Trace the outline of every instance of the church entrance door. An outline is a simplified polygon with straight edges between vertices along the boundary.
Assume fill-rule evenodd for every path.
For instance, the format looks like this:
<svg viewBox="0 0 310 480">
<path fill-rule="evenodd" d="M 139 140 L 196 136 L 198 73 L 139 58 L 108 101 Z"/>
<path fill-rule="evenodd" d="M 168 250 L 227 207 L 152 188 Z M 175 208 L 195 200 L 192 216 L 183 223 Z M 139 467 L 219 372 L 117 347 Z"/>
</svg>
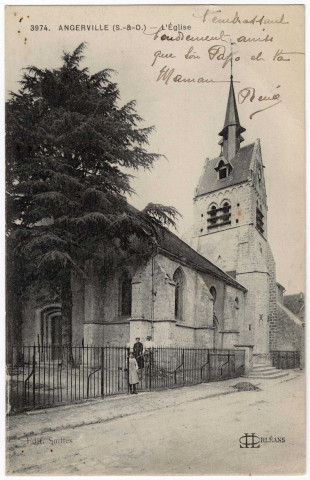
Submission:
<svg viewBox="0 0 310 480">
<path fill-rule="evenodd" d="M 61 315 L 56 315 L 58 316 L 53 316 L 51 319 L 51 350 L 52 360 L 56 360 L 61 357 L 62 334 L 61 317 Z"/>
</svg>

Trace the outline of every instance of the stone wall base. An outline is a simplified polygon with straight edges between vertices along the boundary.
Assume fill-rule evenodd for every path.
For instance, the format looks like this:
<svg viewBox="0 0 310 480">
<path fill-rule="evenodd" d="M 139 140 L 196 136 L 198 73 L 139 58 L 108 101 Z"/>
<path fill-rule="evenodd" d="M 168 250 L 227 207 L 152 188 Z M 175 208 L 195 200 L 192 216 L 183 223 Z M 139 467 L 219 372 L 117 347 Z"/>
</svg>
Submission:
<svg viewBox="0 0 310 480">
<path fill-rule="evenodd" d="M 270 356 L 269 354 L 254 354 L 253 357 L 253 366 L 261 364 L 266 365 L 271 365 L 271 361 Z"/>
<path fill-rule="evenodd" d="M 84 345 L 95 346 L 114 346 L 125 347 L 129 341 L 130 327 L 129 321 L 125 322 L 119 323 L 112 323 L 96 324 L 92 323 L 84 324 Z"/>
</svg>

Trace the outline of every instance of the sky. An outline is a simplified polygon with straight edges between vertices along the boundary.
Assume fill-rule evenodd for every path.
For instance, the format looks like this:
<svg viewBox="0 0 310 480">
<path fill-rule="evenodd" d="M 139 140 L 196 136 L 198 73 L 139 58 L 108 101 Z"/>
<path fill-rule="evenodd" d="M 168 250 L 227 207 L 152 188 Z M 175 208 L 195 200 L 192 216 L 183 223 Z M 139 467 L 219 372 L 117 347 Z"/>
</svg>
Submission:
<svg viewBox="0 0 310 480">
<path fill-rule="evenodd" d="M 144 126 L 155 125 L 155 131 L 150 135 L 148 151 L 162 154 L 166 157 L 157 161 L 151 171 L 138 171 L 132 185 L 136 193 L 129 201 L 136 207 L 141 209 L 149 202 L 173 205 L 182 215 L 178 228 L 178 235 L 190 237 L 193 215 L 193 196 L 207 156 L 212 159 L 220 153 L 218 132 L 223 128 L 229 87 L 230 62 L 223 68 L 225 60 L 218 56 L 225 50 L 224 58 L 230 53 L 230 39 L 234 42 L 233 70 L 240 122 L 246 129 L 243 146 L 260 137 L 268 199 L 268 237 L 277 265 L 277 279 L 286 289 L 286 293 L 304 292 L 305 262 L 305 150 L 304 99 L 304 9 L 302 5 L 201 6 L 46 7 L 8 7 L 6 12 L 6 92 L 17 91 L 23 68 L 29 65 L 45 68 L 58 68 L 62 51 L 71 51 L 83 41 L 88 42 L 83 65 L 88 66 L 91 74 L 108 67 L 117 72 L 113 78 L 119 84 L 122 104 L 135 98 L 137 110 L 144 120 Z M 174 71 L 167 82 L 158 78 L 163 67 Z M 173 82 L 176 75 L 193 82 Z M 268 106 L 269 108 L 250 117 L 253 113 Z M 163 34 L 172 39 L 160 40 Z M 164 30 L 155 36 L 162 24 Z M 199 77 L 210 82 L 198 82 Z M 194 40 L 185 40 L 189 34 Z M 217 56 L 210 57 L 219 48 Z M 246 90 L 249 94 L 243 101 Z"/>
</svg>

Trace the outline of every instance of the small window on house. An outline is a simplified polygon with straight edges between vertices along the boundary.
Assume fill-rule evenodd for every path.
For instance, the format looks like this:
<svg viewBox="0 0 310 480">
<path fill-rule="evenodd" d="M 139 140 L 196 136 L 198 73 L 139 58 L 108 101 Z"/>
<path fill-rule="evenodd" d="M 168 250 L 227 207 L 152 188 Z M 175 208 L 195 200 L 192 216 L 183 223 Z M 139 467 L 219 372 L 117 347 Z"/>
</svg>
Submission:
<svg viewBox="0 0 310 480">
<path fill-rule="evenodd" d="M 203 217 L 203 214 L 201 214 L 201 217 Z"/>
<path fill-rule="evenodd" d="M 239 300 L 237 296 L 235 299 L 235 308 L 238 309 L 239 309 Z"/>
<path fill-rule="evenodd" d="M 251 330 L 251 324 L 249 324 L 249 330 Z"/>
<path fill-rule="evenodd" d="M 129 316 L 131 315 L 132 297 L 132 281 L 130 276 L 126 273 L 124 273 L 121 278 L 120 283 L 120 314 Z"/>
<path fill-rule="evenodd" d="M 239 223 L 239 221 L 240 220 L 236 219 L 236 223 Z"/>
<path fill-rule="evenodd" d="M 259 167 L 258 172 L 258 179 L 260 183 L 261 181 L 262 175 L 261 170 Z"/>
<path fill-rule="evenodd" d="M 210 293 L 212 296 L 214 301 L 214 305 L 215 304 L 217 296 L 217 292 L 215 287 L 213 286 L 212 285 L 210 289 Z"/>
</svg>

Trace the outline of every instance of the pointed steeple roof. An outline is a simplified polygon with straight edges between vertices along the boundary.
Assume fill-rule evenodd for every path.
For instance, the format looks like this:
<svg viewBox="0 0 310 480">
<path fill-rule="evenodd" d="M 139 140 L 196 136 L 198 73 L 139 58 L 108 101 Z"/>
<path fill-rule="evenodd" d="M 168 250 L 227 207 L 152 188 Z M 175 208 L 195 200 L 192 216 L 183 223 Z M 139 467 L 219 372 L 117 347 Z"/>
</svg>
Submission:
<svg viewBox="0 0 310 480">
<path fill-rule="evenodd" d="M 233 84 L 233 74 L 230 77 L 230 87 L 227 105 L 225 120 L 224 126 L 222 130 L 219 135 L 227 138 L 228 128 L 230 126 L 237 125 L 237 132 L 236 132 L 238 136 L 246 130 L 240 125 L 240 123 L 235 96 Z"/>
</svg>

